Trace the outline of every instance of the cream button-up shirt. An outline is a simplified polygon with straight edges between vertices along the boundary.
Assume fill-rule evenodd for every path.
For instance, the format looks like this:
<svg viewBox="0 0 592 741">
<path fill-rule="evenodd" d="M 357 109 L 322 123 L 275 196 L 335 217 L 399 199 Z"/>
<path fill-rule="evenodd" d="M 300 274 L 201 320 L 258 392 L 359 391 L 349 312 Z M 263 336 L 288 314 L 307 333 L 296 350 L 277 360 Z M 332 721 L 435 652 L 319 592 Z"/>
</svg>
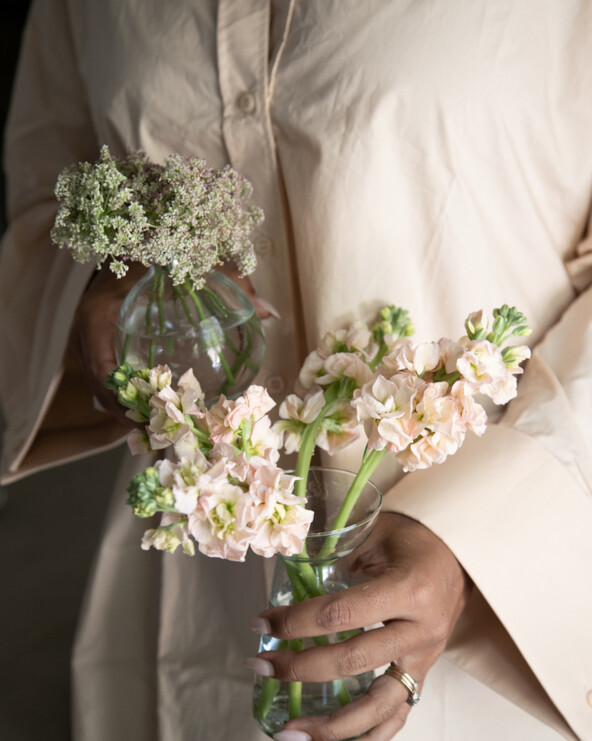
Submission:
<svg viewBox="0 0 592 741">
<path fill-rule="evenodd" d="M 448 651 L 456 663 L 570 738 L 592 739 L 592 592 L 589 572 L 592 561 L 591 435 L 592 403 L 592 250 L 588 230 L 592 187 L 592 4 L 586 0 L 511 0 L 286 2 L 257 0 L 164 3 L 159 0 L 39 0 L 31 13 L 6 140 L 11 225 L 3 244 L 0 267 L 2 402 L 7 423 L 2 462 L 5 481 L 114 443 L 122 432 L 103 420 L 59 422 L 64 408 L 54 402 L 62 379 L 70 379 L 63 362 L 72 315 L 91 271 L 51 245 L 48 234 L 56 209 L 52 189 L 59 169 L 76 160 L 94 160 L 103 142 L 118 154 L 140 147 L 159 162 L 173 151 L 205 158 L 213 167 L 230 163 L 250 179 L 267 218 L 254 238 L 259 264 L 252 280 L 258 293 L 278 308 L 282 319 L 267 321 L 268 352 L 259 379 L 279 397 L 291 389 L 302 359 L 324 332 L 391 302 L 410 309 L 420 340 L 458 334 L 468 311 L 515 303 L 530 319 L 534 352 L 516 399 L 482 439 L 469 441 L 446 465 L 408 476 L 388 467 L 379 477 L 387 506 L 424 522 L 450 546 L 479 588 L 476 599 L 459 624 Z"/>
</svg>

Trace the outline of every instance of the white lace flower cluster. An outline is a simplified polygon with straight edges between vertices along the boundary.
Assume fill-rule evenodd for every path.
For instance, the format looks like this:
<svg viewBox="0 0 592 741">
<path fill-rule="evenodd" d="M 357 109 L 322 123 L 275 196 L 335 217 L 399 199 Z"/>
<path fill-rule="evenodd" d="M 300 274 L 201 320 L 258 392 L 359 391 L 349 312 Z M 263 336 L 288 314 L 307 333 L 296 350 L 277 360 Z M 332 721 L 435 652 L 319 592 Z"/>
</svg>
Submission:
<svg viewBox="0 0 592 741">
<path fill-rule="evenodd" d="M 364 432 L 367 438 L 367 451 L 391 451 L 407 472 L 424 468 L 443 461 L 458 450 L 468 431 L 482 436 L 486 428 L 487 416 L 484 408 L 474 397 L 479 394 L 489 397 L 495 404 L 505 404 L 517 394 L 516 375 L 522 372 L 520 363 L 531 355 L 527 346 L 502 346 L 511 336 L 529 334 L 524 315 L 506 306 L 494 312 L 490 321 L 480 311 L 470 315 L 465 324 L 467 334 L 457 341 L 446 339 L 415 344 L 407 337 L 412 331 L 405 312 L 392 308 L 383 310 L 383 321 L 372 328 L 358 321 L 350 329 L 326 334 L 320 346 L 307 357 L 299 377 L 300 395 L 290 395 L 280 406 L 281 421 L 275 428 L 284 435 L 284 446 L 289 452 L 300 449 L 307 436 L 314 434 L 314 444 L 332 453 L 354 441 Z"/>
<path fill-rule="evenodd" d="M 185 553 L 194 555 L 197 542 L 199 551 L 207 555 L 242 562 L 249 548 L 266 558 L 277 553 L 288 556 L 301 552 L 313 514 L 305 508 L 306 500 L 293 495 L 294 477 L 278 466 L 280 438 L 272 428 L 268 413 L 275 404 L 263 387 L 250 386 L 238 400 L 230 401 L 223 396 L 209 409 L 205 408 L 202 390 L 191 369 L 183 375 L 176 390 L 172 388 L 170 370 L 165 366 L 138 372 L 124 365 L 110 375 L 109 386 L 117 391 L 119 400 L 129 408 L 128 416 L 145 424 L 145 430 L 132 433 L 128 442 L 133 453 L 169 448 L 171 455 L 157 462 L 133 479 L 128 489 L 128 502 L 137 516 L 146 517 L 159 512 L 163 515 L 159 526 L 146 531 L 141 546 L 174 552 L 180 545 Z"/>
<path fill-rule="evenodd" d="M 126 261 L 137 261 L 146 266 L 158 265 L 167 268 L 176 286 L 189 280 L 197 290 L 203 286 L 203 276 L 221 262 L 233 261 L 244 276 L 255 269 L 256 260 L 249 234 L 264 216 L 260 209 L 245 206 L 253 191 L 250 183 L 229 166 L 219 170 L 209 168 L 203 160 L 172 154 L 162 166 L 149 161 L 144 152 L 134 152 L 122 159 L 114 159 L 107 146 L 102 146 L 99 161 L 93 164 L 85 162 L 65 168 L 58 177 L 55 193 L 60 205 L 51 234 L 53 241 L 61 247 L 67 246 L 78 262 L 95 261 L 98 267 L 108 260 L 111 270 L 120 277 L 128 271 Z"/>
</svg>

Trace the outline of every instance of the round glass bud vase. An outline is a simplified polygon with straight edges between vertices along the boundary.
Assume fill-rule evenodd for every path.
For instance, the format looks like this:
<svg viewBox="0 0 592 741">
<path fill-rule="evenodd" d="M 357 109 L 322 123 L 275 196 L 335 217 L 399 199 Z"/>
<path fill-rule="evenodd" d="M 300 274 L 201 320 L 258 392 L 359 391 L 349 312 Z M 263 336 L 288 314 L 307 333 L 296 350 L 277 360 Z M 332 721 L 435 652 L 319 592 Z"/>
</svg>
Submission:
<svg viewBox="0 0 592 741">
<path fill-rule="evenodd" d="M 296 556 L 288 557 L 277 555 L 269 602 L 270 606 L 281 606 L 346 589 L 352 584 L 347 556 L 370 535 L 381 506 L 382 495 L 374 484 L 368 482 L 363 489 L 344 528 L 334 531 L 331 526 L 355 477 L 354 473 L 337 469 L 311 467 L 307 482 L 307 508 L 314 510 L 314 518 L 303 551 Z M 256 677 L 254 689 L 254 716 L 260 728 L 270 737 L 281 730 L 289 719 L 311 715 L 329 715 L 340 707 L 362 696 L 368 689 L 374 678 L 372 671 L 351 677 L 325 682 L 285 682 L 272 678 Z M 342 642 L 362 631 L 358 630 L 287 641 L 264 635 L 260 642 L 259 651 L 287 650 L 300 651 L 316 645 L 320 646 Z"/>
<path fill-rule="evenodd" d="M 206 404 L 214 403 L 222 393 L 229 398 L 236 398 L 249 386 L 260 368 L 265 348 L 264 333 L 259 319 L 252 304 L 246 295 L 234 282 L 218 271 L 208 272 L 203 288 L 195 289 L 187 279 L 183 285 L 174 286 L 166 269 L 152 266 L 130 291 L 122 305 L 117 325 L 115 348 L 118 363 L 128 362 L 136 369 L 165 364 L 169 366 L 176 380 L 191 367 L 204 392 Z"/>
</svg>

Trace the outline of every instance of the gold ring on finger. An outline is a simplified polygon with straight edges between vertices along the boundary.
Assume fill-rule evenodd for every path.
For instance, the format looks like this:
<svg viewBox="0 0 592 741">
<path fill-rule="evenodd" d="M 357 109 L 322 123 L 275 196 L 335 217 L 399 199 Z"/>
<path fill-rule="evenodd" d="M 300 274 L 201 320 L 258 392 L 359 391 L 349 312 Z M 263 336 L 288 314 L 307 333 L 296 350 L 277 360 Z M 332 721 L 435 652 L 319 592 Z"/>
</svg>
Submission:
<svg viewBox="0 0 592 741">
<path fill-rule="evenodd" d="M 408 696 L 406 700 L 407 704 L 413 707 L 419 703 L 421 697 L 418 691 L 419 687 L 418 683 L 407 673 L 403 671 L 397 666 L 393 661 L 383 674 L 388 675 L 399 681 L 408 690 Z"/>
</svg>

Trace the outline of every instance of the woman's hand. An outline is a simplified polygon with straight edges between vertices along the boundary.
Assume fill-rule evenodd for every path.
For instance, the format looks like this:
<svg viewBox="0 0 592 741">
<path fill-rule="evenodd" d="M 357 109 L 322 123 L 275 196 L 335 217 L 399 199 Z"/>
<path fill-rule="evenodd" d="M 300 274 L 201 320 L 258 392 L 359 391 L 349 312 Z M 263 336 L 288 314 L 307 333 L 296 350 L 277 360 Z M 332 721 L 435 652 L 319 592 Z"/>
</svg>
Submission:
<svg viewBox="0 0 592 741">
<path fill-rule="evenodd" d="M 268 663 L 251 666 L 261 673 L 287 681 L 327 681 L 359 674 L 394 662 L 421 685 L 428 671 L 442 652 L 469 595 L 470 581 L 453 554 L 441 540 L 421 524 L 402 515 L 382 512 L 371 538 L 354 555 L 353 569 L 362 569 L 369 581 L 338 593 L 319 597 L 290 606 L 268 609 L 252 622 L 255 630 L 283 639 L 309 637 L 359 628 L 383 622 L 384 626 L 355 636 L 341 643 L 307 649 L 299 653 L 284 651 L 263 652 L 257 658 Z M 388 741 L 403 726 L 411 707 L 405 703 L 409 693 L 400 681 L 389 676 L 378 676 L 364 697 L 345 706 L 330 716 L 301 718 L 287 723 L 285 730 L 305 732 L 301 740 L 336 741 L 367 733 L 364 738 L 373 741 Z M 287 738 L 298 739 L 292 732 Z"/>
<path fill-rule="evenodd" d="M 74 320 L 71 336 L 71 347 L 80 359 L 90 391 L 102 408 L 127 427 L 139 426 L 125 416 L 125 410 L 118 402 L 113 392 L 103 387 L 109 372 L 117 367 L 114 345 L 116 325 L 122 303 L 130 290 L 147 270 L 141 264 L 130 264 L 127 274 L 122 278 L 117 278 L 106 265 L 98 271 L 80 300 Z"/>
</svg>

